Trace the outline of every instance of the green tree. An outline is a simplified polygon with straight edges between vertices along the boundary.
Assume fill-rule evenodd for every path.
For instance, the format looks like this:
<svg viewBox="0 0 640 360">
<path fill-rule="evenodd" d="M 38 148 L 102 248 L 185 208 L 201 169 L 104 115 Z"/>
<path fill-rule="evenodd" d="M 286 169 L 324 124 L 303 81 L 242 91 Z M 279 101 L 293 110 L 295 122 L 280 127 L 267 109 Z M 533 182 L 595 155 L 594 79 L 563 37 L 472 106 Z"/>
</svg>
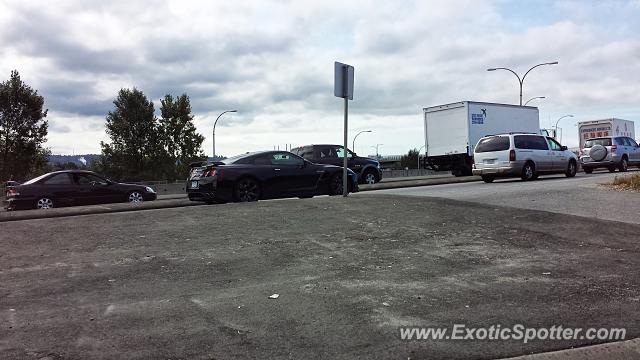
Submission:
<svg viewBox="0 0 640 360">
<path fill-rule="evenodd" d="M 401 166 L 404 170 L 404 168 L 414 169 L 412 168 L 417 168 L 419 154 L 417 149 L 413 148 L 415 149 L 410 150 L 407 154 L 402 156 L 401 159 Z"/>
<path fill-rule="evenodd" d="M 196 132 L 196 129 L 193 123 L 193 117 L 189 97 L 185 94 L 174 98 L 170 95 L 166 95 L 161 101 L 161 115 L 159 127 L 162 138 L 163 152 L 167 158 L 163 163 L 165 164 L 165 173 L 168 179 L 172 180 L 184 178 L 188 175 L 188 163 L 201 160 L 206 157 L 201 147 L 204 140 L 203 136 Z"/>
<path fill-rule="evenodd" d="M 157 160 L 163 158 L 160 131 L 154 112 L 154 104 L 145 96 L 143 92 L 135 89 L 121 89 L 114 101 L 115 109 L 106 115 L 106 131 L 112 142 L 108 144 L 101 141 L 102 155 L 95 168 L 102 172 L 119 179 L 133 180 L 154 179 L 158 176 L 160 166 Z"/>
<path fill-rule="evenodd" d="M 46 169 L 48 156 L 50 152 L 42 146 L 46 139 L 48 131 L 48 124 L 46 120 L 47 110 L 43 110 L 44 98 L 29 86 L 22 82 L 17 70 L 13 70 L 8 81 L 0 83 L 0 181 L 9 180 L 23 180 L 41 170 Z"/>
</svg>

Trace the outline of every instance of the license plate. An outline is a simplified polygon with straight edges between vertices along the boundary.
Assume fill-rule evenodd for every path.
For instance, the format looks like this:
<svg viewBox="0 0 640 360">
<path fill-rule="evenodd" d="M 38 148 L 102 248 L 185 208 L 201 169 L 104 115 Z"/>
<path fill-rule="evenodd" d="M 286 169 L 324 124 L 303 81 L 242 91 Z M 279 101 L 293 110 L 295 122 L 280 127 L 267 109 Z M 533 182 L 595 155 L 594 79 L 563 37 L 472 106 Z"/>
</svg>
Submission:
<svg viewBox="0 0 640 360">
<path fill-rule="evenodd" d="M 496 160 L 494 159 L 485 159 L 484 162 L 484 164 L 495 164 L 496 162 Z"/>
<path fill-rule="evenodd" d="M 191 186 L 189 187 L 194 188 L 198 188 L 199 186 L 199 185 L 198 181 L 191 181 Z"/>
</svg>

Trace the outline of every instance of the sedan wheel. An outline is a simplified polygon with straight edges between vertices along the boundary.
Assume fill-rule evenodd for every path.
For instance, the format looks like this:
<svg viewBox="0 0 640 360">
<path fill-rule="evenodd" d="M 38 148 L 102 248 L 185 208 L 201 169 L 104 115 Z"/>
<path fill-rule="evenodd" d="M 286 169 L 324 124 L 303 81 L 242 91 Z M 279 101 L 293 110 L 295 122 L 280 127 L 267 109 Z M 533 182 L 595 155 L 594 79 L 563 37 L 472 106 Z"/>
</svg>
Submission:
<svg viewBox="0 0 640 360">
<path fill-rule="evenodd" d="M 53 203 L 51 199 L 49 198 L 41 198 L 37 201 L 36 206 L 39 209 L 46 209 L 53 208 Z"/>
<path fill-rule="evenodd" d="M 343 193 L 343 179 L 342 174 L 335 174 L 331 179 L 329 186 L 329 195 L 342 195 Z"/>
<path fill-rule="evenodd" d="M 128 197 L 128 202 L 133 203 L 139 203 L 144 201 L 144 199 L 141 193 L 136 191 L 132 192 L 131 192 Z"/>
<path fill-rule="evenodd" d="M 240 202 L 251 202 L 258 201 L 260 193 L 260 189 L 258 183 L 254 180 L 250 178 L 243 178 L 237 183 L 235 193 L 236 200 Z"/>
</svg>

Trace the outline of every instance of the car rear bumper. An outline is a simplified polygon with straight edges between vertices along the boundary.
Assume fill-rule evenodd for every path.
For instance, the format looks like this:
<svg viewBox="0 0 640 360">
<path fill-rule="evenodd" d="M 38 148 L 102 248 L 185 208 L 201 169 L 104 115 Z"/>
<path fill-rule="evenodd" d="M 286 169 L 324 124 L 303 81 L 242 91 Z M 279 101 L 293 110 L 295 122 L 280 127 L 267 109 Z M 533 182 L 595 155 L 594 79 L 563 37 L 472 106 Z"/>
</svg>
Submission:
<svg viewBox="0 0 640 360">
<path fill-rule="evenodd" d="M 618 166 L 623 158 L 619 156 L 611 156 L 607 159 L 600 161 L 594 161 L 589 157 L 584 157 L 580 158 L 580 162 L 583 168 L 596 168 L 605 167 Z"/>
<path fill-rule="evenodd" d="M 231 201 L 232 195 L 230 191 L 225 191 L 225 189 L 219 186 L 216 177 L 209 178 L 191 179 L 187 181 L 185 188 L 189 199 L 193 201 L 203 201 L 207 202 L 220 201 Z"/>
<path fill-rule="evenodd" d="M 481 176 L 486 175 L 490 175 L 498 177 L 520 176 L 524 162 L 519 161 L 515 161 L 508 164 L 509 165 L 495 166 L 490 166 L 482 165 L 479 167 L 472 169 L 473 175 L 477 175 Z"/>
</svg>

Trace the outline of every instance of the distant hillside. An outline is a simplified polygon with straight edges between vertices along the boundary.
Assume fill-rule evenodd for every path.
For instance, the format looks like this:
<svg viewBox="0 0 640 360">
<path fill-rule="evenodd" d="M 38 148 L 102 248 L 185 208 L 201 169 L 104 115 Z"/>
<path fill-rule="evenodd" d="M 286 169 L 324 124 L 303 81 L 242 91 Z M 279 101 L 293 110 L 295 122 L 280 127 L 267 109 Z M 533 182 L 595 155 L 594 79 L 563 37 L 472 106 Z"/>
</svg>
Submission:
<svg viewBox="0 0 640 360">
<path fill-rule="evenodd" d="M 79 166 L 89 165 L 101 155 L 98 154 L 85 154 L 81 155 L 50 155 L 48 160 L 49 164 L 53 165 L 58 164 L 63 164 L 71 162 Z"/>
</svg>

